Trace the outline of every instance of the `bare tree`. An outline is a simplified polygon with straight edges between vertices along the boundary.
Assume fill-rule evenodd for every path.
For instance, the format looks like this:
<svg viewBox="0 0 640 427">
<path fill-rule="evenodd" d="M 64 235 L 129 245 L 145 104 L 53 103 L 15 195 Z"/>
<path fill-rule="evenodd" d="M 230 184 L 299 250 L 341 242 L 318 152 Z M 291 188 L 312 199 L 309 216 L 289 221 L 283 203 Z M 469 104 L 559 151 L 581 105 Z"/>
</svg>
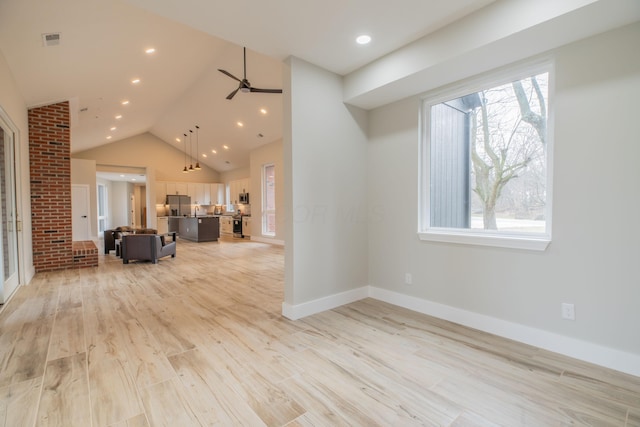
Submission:
<svg viewBox="0 0 640 427">
<path fill-rule="evenodd" d="M 496 205 L 506 184 L 518 177 L 520 172 L 527 168 L 533 160 L 544 154 L 546 142 L 546 103 L 543 92 L 535 76 L 529 79 L 528 93 L 521 81 L 478 93 L 480 100 L 479 106 L 471 117 L 471 156 L 475 181 L 473 190 L 483 204 L 483 223 L 485 229 L 497 229 L 496 212 Z M 540 112 L 535 112 L 531 105 L 537 106 Z M 514 108 L 517 102 L 518 109 Z"/>
</svg>

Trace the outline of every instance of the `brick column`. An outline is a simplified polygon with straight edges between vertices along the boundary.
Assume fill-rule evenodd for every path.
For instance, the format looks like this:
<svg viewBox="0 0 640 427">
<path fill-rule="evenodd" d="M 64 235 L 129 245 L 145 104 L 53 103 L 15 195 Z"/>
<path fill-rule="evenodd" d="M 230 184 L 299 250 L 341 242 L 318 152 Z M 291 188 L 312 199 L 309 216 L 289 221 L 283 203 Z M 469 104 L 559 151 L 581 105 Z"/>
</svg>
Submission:
<svg viewBox="0 0 640 427">
<path fill-rule="evenodd" d="M 73 268 L 72 231 L 71 174 L 70 149 L 70 119 L 68 101 L 32 109 L 28 111 L 32 225 L 33 253 L 34 265 L 36 272 Z"/>
</svg>

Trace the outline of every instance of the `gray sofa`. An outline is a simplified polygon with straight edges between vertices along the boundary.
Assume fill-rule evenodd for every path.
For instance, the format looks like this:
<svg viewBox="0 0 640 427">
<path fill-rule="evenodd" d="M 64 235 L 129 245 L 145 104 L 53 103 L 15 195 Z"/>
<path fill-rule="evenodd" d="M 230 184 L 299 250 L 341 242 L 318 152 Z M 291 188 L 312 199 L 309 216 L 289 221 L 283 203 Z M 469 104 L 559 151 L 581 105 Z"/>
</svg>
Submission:
<svg viewBox="0 0 640 427">
<path fill-rule="evenodd" d="M 157 263 L 159 258 L 171 255 L 173 259 L 176 255 L 176 242 L 172 242 L 166 243 L 163 236 L 151 234 L 130 234 L 122 236 L 122 244 L 121 253 L 124 264 L 128 264 L 130 260 L 146 261 L 148 260 L 155 264 Z"/>
</svg>

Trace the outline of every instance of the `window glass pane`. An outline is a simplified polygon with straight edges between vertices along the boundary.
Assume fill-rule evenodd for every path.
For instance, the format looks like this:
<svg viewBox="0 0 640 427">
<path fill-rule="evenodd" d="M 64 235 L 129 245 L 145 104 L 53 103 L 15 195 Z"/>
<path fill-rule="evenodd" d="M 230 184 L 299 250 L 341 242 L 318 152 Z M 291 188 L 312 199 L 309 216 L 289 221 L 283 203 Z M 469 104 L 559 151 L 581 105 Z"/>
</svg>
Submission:
<svg viewBox="0 0 640 427">
<path fill-rule="evenodd" d="M 547 179 L 547 130 L 548 72 L 506 84 L 488 88 L 431 106 L 430 113 L 429 223 L 431 227 L 462 229 L 478 229 L 519 233 L 544 233 L 546 229 Z"/>
<path fill-rule="evenodd" d="M 274 236 L 275 234 L 276 212 L 275 214 L 275 165 L 271 164 L 263 166 L 263 209 L 262 234 L 270 236 Z"/>
</svg>

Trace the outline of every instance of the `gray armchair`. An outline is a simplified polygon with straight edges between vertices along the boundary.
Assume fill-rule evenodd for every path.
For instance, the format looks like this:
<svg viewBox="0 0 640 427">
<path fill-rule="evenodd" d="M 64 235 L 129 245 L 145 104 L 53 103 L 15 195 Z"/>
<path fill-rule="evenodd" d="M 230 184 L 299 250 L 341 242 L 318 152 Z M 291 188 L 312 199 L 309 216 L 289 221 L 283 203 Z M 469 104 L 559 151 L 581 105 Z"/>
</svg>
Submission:
<svg viewBox="0 0 640 427">
<path fill-rule="evenodd" d="M 116 249 L 115 245 L 114 230 L 108 229 L 110 230 L 104 230 L 104 255 L 109 254 L 110 250 L 114 250 Z"/>
<path fill-rule="evenodd" d="M 170 255 L 173 259 L 176 255 L 176 242 L 165 243 L 164 236 L 160 236 L 151 234 L 130 234 L 122 236 L 122 246 L 121 251 L 124 264 L 128 264 L 130 260 L 149 260 L 156 264 L 158 259 Z"/>
</svg>

